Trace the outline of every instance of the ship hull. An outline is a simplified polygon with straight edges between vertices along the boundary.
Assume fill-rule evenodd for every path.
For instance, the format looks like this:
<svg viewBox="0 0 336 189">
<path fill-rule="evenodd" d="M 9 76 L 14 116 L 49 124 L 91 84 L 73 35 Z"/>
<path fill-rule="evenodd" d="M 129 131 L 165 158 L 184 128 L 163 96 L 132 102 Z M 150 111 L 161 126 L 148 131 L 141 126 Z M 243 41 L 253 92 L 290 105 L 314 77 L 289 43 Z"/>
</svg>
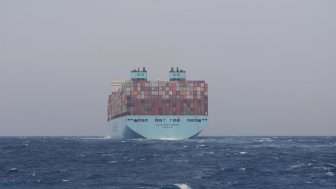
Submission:
<svg viewBox="0 0 336 189">
<path fill-rule="evenodd" d="M 208 120 L 208 116 L 196 116 L 190 115 L 192 116 L 125 116 L 110 120 L 108 123 L 108 126 L 111 138 L 116 139 L 129 139 L 136 138 L 159 139 L 187 139 L 197 137 L 207 126 Z"/>
</svg>

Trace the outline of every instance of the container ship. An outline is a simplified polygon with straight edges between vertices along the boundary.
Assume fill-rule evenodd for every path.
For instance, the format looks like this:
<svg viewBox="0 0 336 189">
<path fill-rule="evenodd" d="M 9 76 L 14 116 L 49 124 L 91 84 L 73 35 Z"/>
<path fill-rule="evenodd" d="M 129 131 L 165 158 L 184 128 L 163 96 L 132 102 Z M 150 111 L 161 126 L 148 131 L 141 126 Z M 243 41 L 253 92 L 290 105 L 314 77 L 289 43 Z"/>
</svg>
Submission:
<svg viewBox="0 0 336 189">
<path fill-rule="evenodd" d="M 173 68 L 169 71 L 169 81 L 154 80 L 154 81 L 147 80 L 147 68 L 139 69 L 132 70 L 130 75 L 131 79 L 126 81 L 113 81 L 111 85 L 117 88 L 109 95 L 108 102 L 108 126 L 111 138 L 115 139 L 132 138 L 163 139 L 187 139 L 196 137 L 207 127 L 208 121 L 208 85 L 205 81 L 189 80 L 186 79 L 186 71 Z"/>
</svg>

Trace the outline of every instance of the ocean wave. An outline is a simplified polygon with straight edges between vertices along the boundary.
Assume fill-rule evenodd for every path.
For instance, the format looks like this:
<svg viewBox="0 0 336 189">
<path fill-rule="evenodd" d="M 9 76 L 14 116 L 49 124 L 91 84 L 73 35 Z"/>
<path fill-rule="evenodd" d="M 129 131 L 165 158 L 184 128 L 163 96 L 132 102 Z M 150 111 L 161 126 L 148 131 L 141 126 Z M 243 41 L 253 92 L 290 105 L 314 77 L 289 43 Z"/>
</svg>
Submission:
<svg viewBox="0 0 336 189">
<path fill-rule="evenodd" d="M 271 142 L 275 141 L 271 138 L 261 138 L 263 139 L 254 140 L 257 142 Z"/>
<path fill-rule="evenodd" d="M 193 189 L 191 187 L 186 184 L 173 184 L 176 186 L 180 188 L 181 189 Z"/>
<path fill-rule="evenodd" d="M 301 168 L 306 166 L 306 164 L 305 163 L 301 163 L 299 164 L 293 165 L 288 168 L 287 170 L 292 170 Z"/>
<path fill-rule="evenodd" d="M 111 139 L 112 137 L 108 135 L 109 136 L 105 136 L 104 139 Z"/>
<path fill-rule="evenodd" d="M 310 136 L 306 138 L 298 137 L 282 137 L 272 142 L 257 143 L 252 140 L 268 137 L 240 137 L 204 138 L 200 140 L 166 141 L 141 139 L 133 140 L 124 139 L 120 140 L 105 140 L 106 137 L 32 137 L 28 139 L 8 138 L 0 138 L 0 188 L 18 188 L 22 189 L 43 188 L 123 188 L 174 189 L 203 188 L 273 188 L 279 186 L 294 188 L 330 188 L 335 185 L 336 171 L 336 153 L 335 146 L 330 144 L 330 140 L 336 141 L 336 137 L 326 141 L 325 137 L 315 138 L 313 144 Z M 288 139 L 292 140 L 289 146 Z M 22 146 L 29 143 L 28 147 Z"/>
<path fill-rule="evenodd" d="M 326 175 L 329 176 L 333 176 L 336 175 L 332 172 L 327 172 Z"/>
<path fill-rule="evenodd" d="M 102 137 L 82 137 L 78 139 L 85 140 L 106 140 L 110 138 Z"/>
</svg>

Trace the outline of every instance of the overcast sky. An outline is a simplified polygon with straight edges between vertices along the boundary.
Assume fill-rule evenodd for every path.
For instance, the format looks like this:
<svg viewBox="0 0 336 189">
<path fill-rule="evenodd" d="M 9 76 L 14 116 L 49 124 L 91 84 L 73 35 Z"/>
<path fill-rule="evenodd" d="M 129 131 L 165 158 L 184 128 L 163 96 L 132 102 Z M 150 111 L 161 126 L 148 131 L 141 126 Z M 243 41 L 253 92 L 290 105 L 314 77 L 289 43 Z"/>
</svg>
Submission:
<svg viewBox="0 0 336 189">
<path fill-rule="evenodd" d="M 52 1 L 38 0 L 0 0 L 0 135 L 31 135 L 58 136 L 92 135 L 107 136 L 106 115 L 107 97 L 112 89 L 110 82 L 115 79 L 125 80 L 129 78 L 129 72 L 136 67 L 146 66 L 151 79 L 167 79 L 170 66 L 177 66 L 187 71 L 188 79 L 205 80 L 209 83 L 209 126 L 201 135 L 336 135 L 336 0 L 326 0 L 191 0 L 56 0 Z"/>
</svg>

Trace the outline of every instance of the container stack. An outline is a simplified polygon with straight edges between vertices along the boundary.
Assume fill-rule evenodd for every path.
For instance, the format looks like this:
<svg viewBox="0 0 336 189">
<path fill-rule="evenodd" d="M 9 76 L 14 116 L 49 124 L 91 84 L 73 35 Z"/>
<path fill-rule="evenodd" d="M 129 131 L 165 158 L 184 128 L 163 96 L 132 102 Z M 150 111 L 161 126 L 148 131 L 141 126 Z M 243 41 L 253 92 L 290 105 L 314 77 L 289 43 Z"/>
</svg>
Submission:
<svg viewBox="0 0 336 189">
<path fill-rule="evenodd" d="M 108 120 L 119 117 L 127 113 L 126 100 L 126 98 L 120 90 L 119 90 L 115 92 L 113 92 L 110 96 L 109 94 L 108 107 Z"/>
<path fill-rule="evenodd" d="M 109 96 L 108 111 L 108 119 L 110 120 L 127 114 L 128 115 L 208 115 L 208 84 L 203 81 L 189 81 L 185 80 L 177 81 L 163 81 L 131 80 L 124 83 L 118 91 L 114 92 Z"/>
</svg>

